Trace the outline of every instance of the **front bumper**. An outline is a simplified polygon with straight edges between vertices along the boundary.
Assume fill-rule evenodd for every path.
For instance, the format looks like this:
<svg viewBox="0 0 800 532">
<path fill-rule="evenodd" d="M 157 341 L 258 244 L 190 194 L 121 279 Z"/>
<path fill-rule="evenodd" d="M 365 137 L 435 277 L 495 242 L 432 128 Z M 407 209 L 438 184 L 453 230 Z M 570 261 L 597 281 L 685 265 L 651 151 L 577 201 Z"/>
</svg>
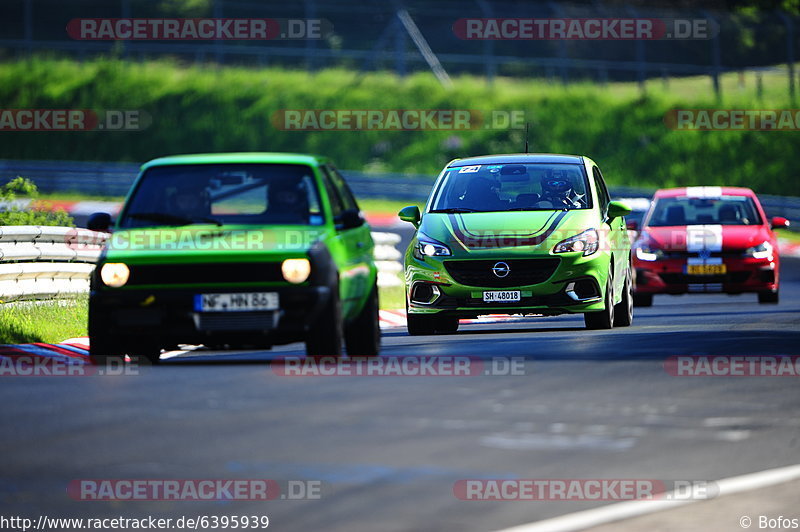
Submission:
<svg viewBox="0 0 800 532">
<path fill-rule="evenodd" d="M 272 345 L 302 340 L 309 328 L 317 319 L 331 296 L 332 288 L 325 286 L 267 286 L 242 288 L 189 288 L 117 290 L 111 289 L 93 290 L 90 294 L 90 337 L 95 335 L 146 338 L 161 345 L 212 343 L 240 343 L 250 341 Z M 197 312 L 194 308 L 194 299 L 196 294 L 229 293 L 241 293 L 246 292 L 278 292 L 279 309 L 274 311 L 216 312 Z"/>
<path fill-rule="evenodd" d="M 450 260 L 462 261 L 449 257 L 426 257 L 421 260 L 410 253 L 406 255 L 405 273 L 407 309 L 410 314 L 434 314 L 469 318 L 489 314 L 536 314 L 553 315 L 567 313 L 579 313 L 602 310 L 604 306 L 603 299 L 611 256 L 601 251 L 585 258 L 580 252 L 553 255 L 527 256 L 525 260 L 557 260 L 557 265 L 549 276 L 541 282 L 516 286 L 488 286 L 477 281 L 466 284 L 455 279 L 445 263 Z M 517 302 L 483 302 L 483 291 L 506 291 L 517 290 L 521 292 L 521 300 Z M 435 287 L 433 296 L 423 303 L 429 287 Z M 463 260 L 488 261 L 486 256 Z M 502 257 L 495 256 L 488 262 L 503 261 Z"/>
<path fill-rule="evenodd" d="M 721 260 L 727 271 L 723 274 L 705 275 L 688 275 L 687 270 L 688 260 L 673 258 L 649 262 L 635 258 L 636 280 L 635 291 L 639 293 L 652 294 L 678 294 L 703 292 L 736 294 L 750 292 L 774 291 L 778 289 L 779 277 L 779 262 L 774 259 L 758 259 L 750 257 L 726 257 Z"/>
</svg>

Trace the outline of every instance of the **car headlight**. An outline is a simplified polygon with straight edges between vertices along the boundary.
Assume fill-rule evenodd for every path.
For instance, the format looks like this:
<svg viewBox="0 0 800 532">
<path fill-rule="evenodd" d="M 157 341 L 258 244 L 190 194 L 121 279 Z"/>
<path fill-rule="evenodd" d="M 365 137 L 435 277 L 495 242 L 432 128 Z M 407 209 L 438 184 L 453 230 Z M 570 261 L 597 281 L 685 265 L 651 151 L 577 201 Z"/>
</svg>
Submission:
<svg viewBox="0 0 800 532">
<path fill-rule="evenodd" d="M 413 249 L 415 257 L 422 260 L 426 256 L 451 256 L 451 250 L 445 245 L 424 235 L 419 234 L 417 238 L 417 243 Z"/>
<path fill-rule="evenodd" d="M 284 278 L 287 281 L 294 284 L 298 284 L 305 281 L 309 278 L 311 271 L 310 261 L 305 258 L 297 258 L 293 259 L 288 259 L 284 260 L 281 266 L 281 271 Z"/>
<path fill-rule="evenodd" d="M 744 253 L 758 259 L 768 258 L 772 256 L 773 250 L 773 246 L 768 242 L 766 241 L 757 246 L 751 247 L 746 250 Z"/>
<path fill-rule="evenodd" d="M 599 237 L 598 232 L 594 229 L 589 229 L 579 234 L 561 241 L 553 249 L 553 253 L 582 252 L 583 256 L 593 255 L 599 248 Z"/>
<path fill-rule="evenodd" d="M 635 252 L 638 259 L 644 261 L 655 261 L 664 257 L 664 252 L 659 249 L 652 249 L 647 246 L 641 246 L 636 248 Z"/>
<path fill-rule="evenodd" d="M 110 287 L 116 288 L 124 286 L 128 282 L 130 275 L 130 271 L 127 265 L 123 263 L 104 263 L 100 270 L 100 276 L 103 283 Z"/>
</svg>

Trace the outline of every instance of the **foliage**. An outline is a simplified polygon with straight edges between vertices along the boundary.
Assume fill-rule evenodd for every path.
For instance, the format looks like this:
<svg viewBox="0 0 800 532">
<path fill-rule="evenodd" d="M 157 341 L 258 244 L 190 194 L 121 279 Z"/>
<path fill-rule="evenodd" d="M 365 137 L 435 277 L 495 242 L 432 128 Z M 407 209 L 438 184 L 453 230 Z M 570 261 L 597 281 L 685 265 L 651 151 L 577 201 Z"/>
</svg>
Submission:
<svg viewBox="0 0 800 532">
<path fill-rule="evenodd" d="M 46 202 L 36 201 L 39 195 L 36 185 L 29 179 L 18 177 L 0 187 L 0 226 L 7 225 L 36 225 L 74 227 L 74 220 L 62 209 L 50 210 Z M 21 204 L 16 200 L 22 200 Z"/>
</svg>

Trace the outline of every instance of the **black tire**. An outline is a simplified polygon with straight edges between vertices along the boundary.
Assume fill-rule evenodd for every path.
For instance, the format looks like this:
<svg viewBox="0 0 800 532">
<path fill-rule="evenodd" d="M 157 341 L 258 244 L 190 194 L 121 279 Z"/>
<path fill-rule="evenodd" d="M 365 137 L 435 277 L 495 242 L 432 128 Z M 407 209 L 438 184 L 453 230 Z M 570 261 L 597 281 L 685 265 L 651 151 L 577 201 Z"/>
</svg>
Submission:
<svg viewBox="0 0 800 532">
<path fill-rule="evenodd" d="M 585 325 L 587 329 L 611 329 L 614 324 L 613 282 L 611 274 L 609 274 L 606 287 L 604 301 L 604 308 L 602 311 L 588 312 L 584 313 Z"/>
<path fill-rule="evenodd" d="M 329 356 L 338 357 L 342 356 L 343 326 L 341 304 L 337 285 L 332 289 L 331 296 L 308 333 L 305 343 L 307 356 L 314 357 Z"/>
<path fill-rule="evenodd" d="M 345 341 L 347 352 L 350 357 L 369 357 L 378 356 L 380 352 L 381 338 L 379 315 L 379 301 L 377 285 L 374 285 L 362 310 L 354 320 L 345 326 Z"/>
<path fill-rule="evenodd" d="M 437 333 L 448 334 L 452 334 L 456 333 L 459 327 L 459 317 L 444 316 L 439 318 L 436 322 L 435 329 Z"/>
<path fill-rule="evenodd" d="M 758 293 L 758 302 L 761 304 L 779 304 L 779 291 L 764 291 Z"/>
<path fill-rule="evenodd" d="M 619 304 L 616 305 L 614 311 L 614 327 L 623 327 L 630 326 L 633 321 L 633 298 L 632 287 L 633 287 L 631 271 L 630 268 L 626 271 L 626 277 L 623 289 L 622 299 Z"/>
<path fill-rule="evenodd" d="M 103 336 L 95 335 L 90 337 L 89 343 L 90 345 L 89 355 L 92 363 L 99 366 L 104 366 L 124 364 L 124 352 L 120 350 L 118 346 L 110 338 Z"/>
<path fill-rule="evenodd" d="M 407 312 L 407 328 L 409 335 L 413 336 L 430 335 L 434 334 L 436 330 L 437 318 L 435 315 L 422 315 L 408 314 Z"/>
<path fill-rule="evenodd" d="M 160 363 L 160 350 L 155 343 L 136 341 L 126 338 L 112 338 L 104 336 L 92 336 L 90 340 L 90 359 L 94 364 L 103 366 L 123 364 L 125 355 L 130 355 L 132 364 L 147 365 Z"/>
<path fill-rule="evenodd" d="M 634 307 L 648 307 L 652 306 L 653 302 L 653 293 L 633 293 L 633 303 Z"/>
</svg>

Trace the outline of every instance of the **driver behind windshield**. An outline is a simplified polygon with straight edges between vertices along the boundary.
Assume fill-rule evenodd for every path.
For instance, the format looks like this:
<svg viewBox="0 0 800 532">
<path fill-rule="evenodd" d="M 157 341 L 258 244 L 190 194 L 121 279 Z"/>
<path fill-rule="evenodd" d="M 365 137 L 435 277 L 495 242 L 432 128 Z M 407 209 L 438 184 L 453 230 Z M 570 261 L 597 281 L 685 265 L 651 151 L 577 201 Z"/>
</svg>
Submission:
<svg viewBox="0 0 800 532">
<path fill-rule="evenodd" d="M 576 193 L 573 182 L 567 170 L 555 168 L 548 171 L 541 179 L 541 187 L 542 191 L 541 202 L 548 202 L 552 208 L 568 208 L 581 207 L 581 199 L 584 196 Z"/>
</svg>

